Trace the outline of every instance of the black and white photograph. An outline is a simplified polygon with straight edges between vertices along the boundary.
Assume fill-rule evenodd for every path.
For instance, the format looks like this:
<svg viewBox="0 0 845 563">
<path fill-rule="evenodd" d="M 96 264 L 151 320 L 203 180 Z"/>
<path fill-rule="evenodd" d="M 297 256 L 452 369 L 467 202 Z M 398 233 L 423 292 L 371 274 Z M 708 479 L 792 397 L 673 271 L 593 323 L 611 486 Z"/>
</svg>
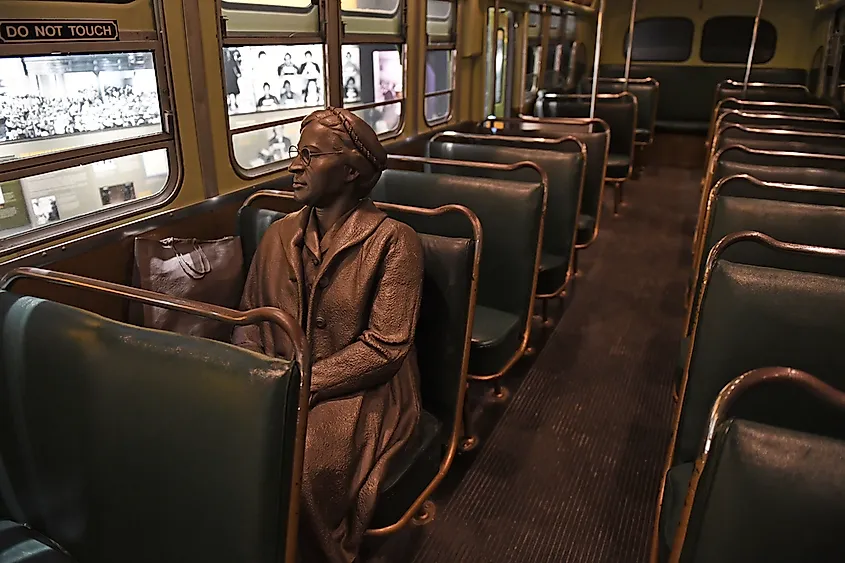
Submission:
<svg viewBox="0 0 845 563">
<path fill-rule="evenodd" d="M 350 46 L 344 45 L 342 48 L 343 63 L 342 72 L 342 77 L 344 85 L 343 91 L 345 104 L 359 102 L 361 99 L 361 82 L 360 59 L 360 49 L 356 46 Z"/>
<path fill-rule="evenodd" d="M 273 45 L 269 46 L 243 46 L 224 49 L 224 68 L 229 115 L 236 115 L 267 111 L 316 107 L 324 105 L 325 76 L 323 65 L 323 45 Z"/>
<path fill-rule="evenodd" d="M 35 222 L 37 226 L 45 225 L 50 222 L 58 221 L 60 218 L 57 204 L 56 197 L 51 195 L 37 198 L 31 200 L 32 209 L 35 216 Z"/>
<path fill-rule="evenodd" d="M 100 188 L 100 195 L 103 206 L 130 201 L 136 199 L 136 195 L 134 185 L 131 181 L 124 183 Z"/>
<path fill-rule="evenodd" d="M 160 107 L 153 59 L 151 53 L 116 53 L 109 54 L 54 55 L 33 57 L 13 57 L 0 59 L 0 141 L 23 141 L 115 129 L 156 125 L 161 123 Z"/>
</svg>

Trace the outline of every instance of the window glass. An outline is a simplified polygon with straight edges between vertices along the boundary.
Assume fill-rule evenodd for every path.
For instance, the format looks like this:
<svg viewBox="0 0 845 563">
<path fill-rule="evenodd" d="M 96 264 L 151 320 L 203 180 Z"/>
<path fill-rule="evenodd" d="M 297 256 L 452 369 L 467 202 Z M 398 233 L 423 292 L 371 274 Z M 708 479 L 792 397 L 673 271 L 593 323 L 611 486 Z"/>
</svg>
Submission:
<svg viewBox="0 0 845 563">
<path fill-rule="evenodd" d="M 504 29 L 498 28 L 496 35 L 497 46 L 496 50 L 495 71 L 495 103 L 498 104 L 502 103 L 504 60 L 504 47 Z"/>
<path fill-rule="evenodd" d="M 342 12 L 356 12 L 364 14 L 395 14 L 398 10 L 400 0 L 341 0 L 341 8 Z"/>
<path fill-rule="evenodd" d="M 275 163 L 289 160 L 289 151 L 291 146 L 295 146 L 299 143 L 301 119 L 293 122 L 254 131 L 232 134 L 234 156 L 238 164 L 245 169 L 252 169 Z"/>
<path fill-rule="evenodd" d="M 299 123 L 306 115 L 326 106 L 324 52 L 322 43 L 305 45 L 282 45 L 226 47 L 223 51 L 225 82 L 230 128 L 232 132 L 233 153 L 238 164 L 246 170 L 288 159 L 287 145 L 298 141 Z M 253 127 L 262 124 L 274 124 L 257 130 Z M 247 127 L 251 130 L 237 133 Z"/>
<path fill-rule="evenodd" d="M 535 91 L 538 87 L 539 76 L 542 52 L 542 46 L 529 46 L 526 55 L 526 91 Z"/>
<path fill-rule="evenodd" d="M 426 31 L 429 37 L 429 42 L 433 39 L 446 40 L 452 40 L 454 36 L 455 11 L 451 0 L 427 0 Z"/>
<path fill-rule="evenodd" d="M 153 54 L 148 52 L 8 57 L 0 59 L 0 162 L 163 133 L 161 111 Z"/>
<path fill-rule="evenodd" d="M 167 152 L 164 148 L 101 161 L 66 169 L 0 183 L 0 240 L 34 229 L 47 228 L 57 223 L 107 208 L 118 206 L 160 194 L 166 186 L 170 170 Z"/>
<path fill-rule="evenodd" d="M 431 94 L 437 92 L 442 92 L 454 89 L 452 59 L 454 53 L 450 50 L 432 50 L 427 52 L 426 61 L 425 94 Z M 424 104 L 424 114 L 426 121 L 430 124 L 447 119 L 450 115 L 451 93 L 443 93 L 432 96 L 426 96 Z"/>
<path fill-rule="evenodd" d="M 341 0 L 341 19 L 345 26 L 345 34 L 386 35 L 400 36 L 402 24 L 401 17 L 400 0 Z"/>
<path fill-rule="evenodd" d="M 653 62 L 682 62 L 688 60 L 691 54 L 695 25 L 690 19 L 678 17 L 661 17 L 641 20 L 635 23 L 632 56 L 632 61 Z M 627 56 L 628 40 L 627 30 L 623 42 L 623 56 Z"/>
<path fill-rule="evenodd" d="M 752 37 L 755 18 L 746 16 L 721 16 L 709 19 L 703 27 L 700 53 L 701 60 L 709 63 L 732 64 L 743 64 L 747 62 Z M 754 64 L 763 64 L 768 62 L 774 57 L 777 39 L 777 33 L 775 28 L 768 20 L 761 19 L 759 26 L 753 61 Z"/>
<path fill-rule="evenodd" d="M 227 32 L 262 32 L 267 33 L 292 32 L 317 34 L 319 30 L 319 18 L 317 6 L 312 4 L 311 0 L 222 0 L 222 14 L 225 19 Z"/>
<path fill-rule="evenodd" d="M 249 119 L 235 118 L 231 120 L 233 129 L 257 123 L 276 120 L 283 116 L 290 116 L 303 112 L 307 108 L 317 108 L 325 105 L 325 85 L 323 51 L 322 44 L 309 45 L 282 45 L 229 47 L 224 49 L 224 67 L 228 109 L 230 116 L 250 115 Z"/>
<path fill-rule="evenodd" d="M 343 61 L 342 72 L 344 106 L 352 109 L 358 106 L 372 104 L 379 105 L 356 113 L 368 122 L 379 134 L 397 131 L 401 127 L 402 111 L 402 103 L 389 103 L 404 99 L 404 70 L 400 46 L 394 45 L 360 44 L 362 45 L 342 45 L 342 57 Z"/>
</svg>

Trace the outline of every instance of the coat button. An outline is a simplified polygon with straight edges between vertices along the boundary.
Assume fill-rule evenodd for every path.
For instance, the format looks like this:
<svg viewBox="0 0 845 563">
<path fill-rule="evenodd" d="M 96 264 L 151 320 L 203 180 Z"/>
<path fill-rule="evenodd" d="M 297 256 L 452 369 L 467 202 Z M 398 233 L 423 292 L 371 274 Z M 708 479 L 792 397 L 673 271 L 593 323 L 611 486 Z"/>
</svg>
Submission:
<svg viewBox="0 0 845 563">
<path fill-rule="evenodd" d="M 320 262 L 320 261 L 318 258 L 314 257 L 312 259 L 312 264 L 315 266 L 319 266 Z"/>
<path fill-rule="evenodd" d="M 325 276 L 320 279 L 318 283 L 319 287 L 323 288 L 327 287 L 329 283 L 329 279 Z"/>
<path fill-rule="evenodd" d="M 326 327 L 326 323 L 324 318 L 320 316 L 317 316 L 315 320 L 315 326 L 320 329 L 325 329 Z"/>
</svg>

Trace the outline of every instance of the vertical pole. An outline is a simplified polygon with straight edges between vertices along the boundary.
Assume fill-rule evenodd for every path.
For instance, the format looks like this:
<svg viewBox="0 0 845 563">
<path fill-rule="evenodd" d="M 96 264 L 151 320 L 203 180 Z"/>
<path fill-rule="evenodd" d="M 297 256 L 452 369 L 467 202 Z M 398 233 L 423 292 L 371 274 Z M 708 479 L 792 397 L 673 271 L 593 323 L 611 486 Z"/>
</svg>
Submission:
<svg viewBox="0 0 845 563">
<path fill-rule="evenodd" d="M 845 27 L 845 20 L 838 17 L 833 37 L 833 56 L 831 68 L 831 78 L 830 82 L 827 86 L 827 91 L 823 94 L 831 98 L 835 98 L 837 93 L 841 69 L 843 45 L 842 46 L 843 30 Z"/>
<path fill-rule="evenodd" d="M 631 9 L 628 34 L 627 51 L 624 75 L 625 84 L 624 88 L 627 92 L 629 82 L 631 62 L 632 62 L 632 51 L 635 25 L 637 6 L 637 0 L 632 0 L 632 5 Z"/>
<path fill-rule="evenodd" d="M 749 50 L 743 85 L 743 99 L 747 92 L 748 85 L 755 49 L 762 9 L 763 8 L 764 0 L 759 0 L 757 13 L 755 18 L 751 42 Z"/>
<path fill-rule="evenodd" d="M 491 65 L 492 85 L 491 90 L 492 94 L 488 113 L 488 117 L 494 116 L 495 112 L 496 96 L 496 78 L 497 66 L 496 61 L 498 45 L 498 31 L 499 9 L 499 0 L 495 0 L 493 7 L 492 35 L 491 58 Z"/>
<path fill-rule="evenodd" d="M 598 10 L 594 60 L 593 78 L 591 95 L 590 112 L 589 116 L 592 120 L 595 116 L 595 109 L 597 96 L 600 60 L 601 54 L 602 38 L 605 0 L 600 0 L 599 11 Z"/>
<path fill-rule="evenodd" d="M 823 96 L 826 94 L 827 78 L 827 68 L 830 55 L 830 50 L 833 40 L 835 32 L 835 13 L 831 17 L 826 36 L 826 41 L 824 46 L 820 63 L 820 67 L 819 74 L 815 88 L 816 95 Z"/>
</svg>

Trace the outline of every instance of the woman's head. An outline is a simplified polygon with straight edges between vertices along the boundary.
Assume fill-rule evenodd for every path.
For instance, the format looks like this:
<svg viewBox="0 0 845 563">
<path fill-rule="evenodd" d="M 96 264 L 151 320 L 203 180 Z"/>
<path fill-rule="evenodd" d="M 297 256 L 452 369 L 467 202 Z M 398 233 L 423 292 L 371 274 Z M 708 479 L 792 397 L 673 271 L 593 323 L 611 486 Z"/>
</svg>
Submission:
<svg viewBox="0 0 845 563">
<path fill-rule="evenodd" d="M 294 196 L 302 203 L 320 208 L 330 205 L 339 198 L 348 198 L 355 200 L 368 196 L 387 164 L 387 153 L 372 128 L 364 121 L 348 110 L 329 107 L 312 113 L 302 122 L 299 153 L 290 165 L 290 170 L 294 175 Z"/>
</svg>

